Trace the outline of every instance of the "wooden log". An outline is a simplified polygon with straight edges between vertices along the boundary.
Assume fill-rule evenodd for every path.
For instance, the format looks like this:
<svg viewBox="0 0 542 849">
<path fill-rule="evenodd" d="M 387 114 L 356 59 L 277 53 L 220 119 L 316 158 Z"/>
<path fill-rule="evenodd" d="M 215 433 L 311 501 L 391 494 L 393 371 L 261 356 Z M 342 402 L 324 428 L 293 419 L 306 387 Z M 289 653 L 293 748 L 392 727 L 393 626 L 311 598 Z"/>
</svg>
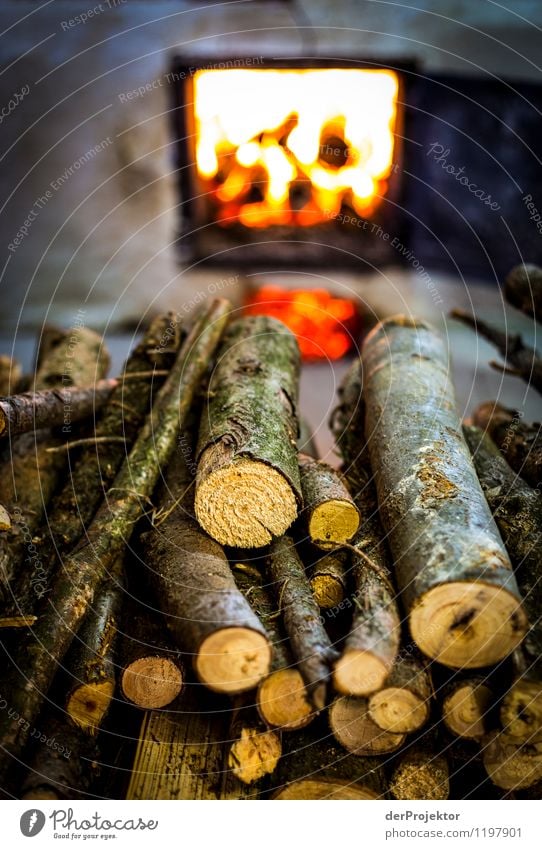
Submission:
<svg viewBox="0 0 542 849">
<path fill-rule="evenodd" d="M 94 385 L 87 387 L 71 387 L 18 394 L 5 398 L 0 398 L 0 437 L 14 436 L 44 428 L 59 427 L 67 422 L 76 422 L 89 417 L 98 411 L 108 399 L 118 383 L 116 379 L 98 380 Z"/>
<path fill-rule="evenodd" d="M 232 567 L 237 586 L 251 606 L 264 626 L 272 647 L 272 662 L 267 675 L 259 682 L 255 698 L 258 711 L 262 719 L 268 726 L 285 731 L 293 731 L 306 726 L 315 718 L 315 713 L 308 696 L 302 676 L 294 661 L 287 637 L 282 626 L 279 610 L 272 593 L 265 584 L 261 572 L 249 563 L 236 561 Z"/>
<path fill-rule="evenodd" d="M 405 739 L 405 734 L 383 730 L 371 719 L 367 699 L 345 696 L 340 696 L 333 701 L 328 710 L 330 728 L 335 738 L 346 750 L 354 754 L 368 756 L 388 754 L 397 750 L 401 747 Z"/>
<path fill-rule="evenodd" d="M 285 630 L 288 636 L 293 654 L 305 683 L 308 694 L 316 710 L 321 710 L 326 702 L 327 687 L 331 674 L 331 666 L 338 656 L 338 652 L 333 648 L 321 620 L 319 609 L 313 597 L 307 577 L 292 540 L 286 535 L 274 541 L 270 548 L 268 563 L 268 572 L 283 618 Z"/>
<path fill-rule="evenodd" d="M 322 721 L 297 734 L 287 736 L 283 741 L 283 756 L 279 763 L 274 781 L 275 792 L 272 797 L 276 800 L 372 800 L 386 797 L 386 785 L 382 759 L 372 757 L 354 756 L 339 748 Z"/>
<path fill-rule="evenodd" d="M 542 424 L 538 422 L 528 424 L 521 421 L 522 413 L 505 407 L 495 402 L 484 402 L 475 411 L 472 418 L 474 424 L 487 434 L 497 446 L 511 467 L 532 487 L 536 489 L 542 482 Z"/>
<path fill-rule="evenodd" d="M 73 723 L 84 732 L 93 735 L 97 733 L 109 709 L 114 694 L 116 682 L 115 667 L 115 653 L 122 601 L 123 573 L 122 559 L 120 557 L 96 594 L 94 602 L 88 611 L 67 655 L 64 665 L 70 676 L 68 685 L 65 705 L 67 714 Z"/>
<path fill-rule="evenodd" d="M 121 378 L 143 373 L 146 377 L 121 381 L 110 397 L 95 426 L 88 435 L 97 438 L 70 455 L 70 475 L 64 486 L 52 498 L 47 517 L 48 532 L 36 542 L 36 555 L 14 584 L 14 599 L 0 621 L 0 627 L 22 627 L 33 622 L 39 600 L 49 588 L 58 563 L 58 556 L 68 553 L 82 538 L 126 457 L 151 407 L 153 390 L 162 384 L 164 378 L 154 375 L 154 363 L 157 346 L 171 324 L 169 314 L 157 316 L 146 331 L 141 341 L 128 356 Z M 171 353 L 168 360 L 162 360 L 161 366 L 171 365 Z M 60 457 L 55 461 L 64 463 L 64 458 Z"/>
<path fill-rule="evenodd" d="M 0 355 L 0 396 L 8 396 L 19 391 L 19 385 L 22 375 L 22 370 L 19 362 L 8 355 Z"/>
<path fill-rule="evenodd" d="M 350 562 L 349 551 L 339 550 L 320 555 L 310 566 L 310 586 L 316 602 L 321 609 L 331 609 L 339 605 L 345 598 L 348 585 L 348 574 L 350 570 Z"/>
<path fill-rule="evenodd" d="M 215 800 L 221 797 L 221 778 L 224 768 L 224 741 L 227 737 L 228 711 L 226 701 L 205 691 L 201 686 L 188 685 L 170 711 L 148 711 L 143 716 L 126 798 L 133 800 L 160 799 Z"/>
<path fill-rule="evenodd" d="M 265 316 L 252 316 L 233 321 L 226 334 L 209 384 L 207 408 L 202 415 L 199 438 L 195 505 L 196 517 L 204 529 L 221 544 L 249 548 L 263 546 L 287 530 L 297 516 L 302 499 L 296 448 L 298 429 L 296 414 L 300 360 L 297 342 L 294 336 L 282 323 Z"/>
<path fill-rule="evenodd" d="M 168 467 L 158 499 L 163 518 L 155 528 L 143 534 L 141 539 L 147 571 L 146 576 L 174 642 L 191 660 L 199 680 L 215 692 L 235 693 L 253 689 L 268 672 L 271 660 L 271 648 L 264 626 L 238 588 L 222 547 L 204 532 L 193 516 L 194 487 L 188 470 L 186 458 L 182 452 L 175 455 Z"/>
<path fill-rule="evenodd" d="M 446 755 L 442 752 L 440 742 L 435 728 L 424 733 L 422 738 L 409 746 L 400 754 L 392 772 L 389 783 L 390 794 L 397 800 L 427 800 L 436 801 L 448 799 L 450 794 L 449 769 Z"/>
<path fill-rule="evenodd" d="M 374 723 L 384 730 L 396 733 L 411 733 L 422 727 L 428 720 L 431 707 L 432 690 L 430 678 L 422 661 L 413 648 L 409 653 L 400 653 L 384 686 L 368 698 L 369 714 Z"/>
<path fill-rule="evenodd" d="M 501 711 L 501 720 L 507 734 L 519 740 L 542 740 L 542 496 L 517 477 L 493 442 L 477 428 L 465 427 L 465 433 L 481 484 L 512 561 L 530 625 L 526 638 L 513 655 L 515 666 L 515 681 L 503 700 Z"/>
<path fill-rule="evenodd" d="M 510 271 L 505 280 L 504 287 L 505 297 L 508 302 L 519 309 L 527 315 L 534 317 L 539 323 L 542 319 L 542 270 L 539 266 L 527 263 L 516 266 Z"/>
<path fill-rule="evenodd" d="M 366 435 L 376 482 L 381 515 L 394 555 L 397 579 L 408 614 L 411 633 L 422 652 L 448 666 L 473 668 L 491 665 L 511 653 L 525 635 L 526 619 L 511 564 L 477 478 L 458 418 L 445 348 L 440 337 L 426 323 L 399 316 L 381 323 L 366 339 L 363 350 Z"/>
<path fill-rule="evenodd" d="M 262 722 L 252 696 L 236 696 L 233 705 L 233 710 L 228 735 L 228 741 L 227 763 L 228 767 L 243 784 L 251 785 L 274 772 L 282 753 L 282 748 L 280 734 L 276 731 L 270 729 Z"/>
<path fill-rule="evenodd" d="M 163 708 L 171 704 L 180 695 L 185 679 L 181 654 L 172 644 L 157 613 L 140 600 L 132 596 L 128 596 L 124 599 L 122 622 L 122 635 L 119 645 L 119 685 L 120 691 L 126 700 L 137 707 L 147 710 Z"/>
<path fill-rule="evenodd" d="M 21 617 L 24 624 L 33 624 L 32 611 L 18 609 L 19 596 L 17 586 L 20 574 L 27 575 L 38 569 L 41 561 L 34 540 L 46 509 L 66 467 L 66 455 L 48 453 L 47 448 L 54 443 L 47 428 L 34 433 L 22 434 L 10 442 L 9 468 L 0 475 L 0 501 L 11 516 L 12 524 L 10 531 L 0 537 L 0 604 L 8 618 Z M 92 380 L 104 377 L 109 367 L 109 356 L 99 335 L 88 329 L 79 327 L 56 336 L 56 345 L 50 347 L 33 379 L 32 392 L 57 386 L 88 385 Z M 39 588 L 32 587 L 31 591 L 34 599 Z"/>
<path fill-rule="evenodd" d="M 38 720 L 40 735 L 34 734 L 34 747 L 29 763 L 29 768 L 21 783 L 20 798 L 27 800 L 63 800 L 95 798 L 93 791 L 100 774 L 100 756 L 96 739 L 85 734 L 68 722 L 64 716 L 53 710 L 47 710 Z"/>
<path fill-rule="evenodd" d="M 361 400 L 361 363 L 358 358 L 351 366 L 339 390 L 339 404 L 332 417 L 332 428 L 343 457 L 345 477 L 361 516 L 361 525 L 352 542 L 351 570 L 354 585 L 352 622 L 340 659 L 335 663 L 333 681 L 338 692 L 345 695 L 366 696 L 382 687 L 393 666 L 398 653 L 400 637 L 400 617 L 396 602 L 396 594 L 391 577 L 391 562 L 379 516 L 377 500 L 364 435 L 364 406 Z"/>
<path fill-rule="evenodd" d="M 360 520 L 359 512 L 345 484 L 336 471 L 327 464 L 305 455 L 299 454 L 299 465 L 304 507 L 300 517 L 313 544 L 324 549 L 349 541 L 359 528 Z"/>
<path fill-rule="evenodd" d="M 532 385 L 538 392 L 542 392 L 542 361 L 536 350 L 524 344 L 519 334 L 508 334 L 488 324 L 470 313 L 457 309 L 450 312 L 452 317 L 473 328 L 475 332 L 485 338 L 498 349 L 505 362 L 505 369 L 522 378 L 528 385 Z"/>
<path fill-rule="evenodd" d="M 489 732 L 488 721 L 491 714 L 491 710 L 495 703 L 495 694 L 488 684 L 487 678 L 478 676 L 462 677 L 458 680 L 450 682 L 441 692 L 442 718 L 444 723 L 450 732 L 461 738 L 476 740 L 480 740 Z"/>
<path fill-rule="evenodd" d="M 498 787 L 508 790 L 514 790 L 530 787 L 542 778 L 542 742 L 519 742 L 502 732 L 494 731 L 484 739 L 483 750 L 483 760 L 484 766 L 492 782 Z"/>
<path fill-rule="evenodd" d="M 20 641 L 10 674 L 11 702 L 15 712 L 32 724 L 51 682 L 58 663 L 62 660 L 92 601 L 104 575 L 123 551 L 134 525 L 148 506 L 147 501 L 153 491 L 160 471 L 167 463 L 175 446 L 175 441 L 192 405 L 194 396 L 225 326 L 229 309 L 228 302 L 218 300 L 213 302 L 196 323 L 181 349 L 168 378 L 162 387 L 144 426 L 93 521 L 82 544 L 65 561 L 53 584 L 51 595 L 31 634 Z M 13 758 L 17 757 L 25 740 L 27 726 L 22 726 L 4 711 L 0 717 L 0 745 L 4 750 L 4 756 L 0 761 L 0 782 L 5 779 Z"/>
</svg>

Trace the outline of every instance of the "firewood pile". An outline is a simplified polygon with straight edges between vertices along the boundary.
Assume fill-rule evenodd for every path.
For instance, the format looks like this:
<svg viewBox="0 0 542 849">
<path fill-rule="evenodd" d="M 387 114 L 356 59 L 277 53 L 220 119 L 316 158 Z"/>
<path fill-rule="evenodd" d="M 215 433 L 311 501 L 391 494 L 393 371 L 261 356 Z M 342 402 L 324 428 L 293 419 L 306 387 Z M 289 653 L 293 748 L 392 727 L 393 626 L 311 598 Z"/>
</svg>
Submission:
<svg viewBox="0 0 542 849">
<path fill-rule="evenodd" d="M 135 799 L 361 799 L 532 798 L 542 787 L 542 440 L 539 428 L 498 403 L 481 404 L 468 424 L 458 421 L 444 340 L 428 323 L 401 315 L 385 320 L 372 330 L 342 384 L 330 423 L 343 464 L 338 471 L 318 459 L 298 407 L 299 351 L 295 337 L 277 320 L 263 316 L 233 317 L 228 302 L 216 299 L 186 324 L 170 313 L 154 319 L 117 377 L 108 379 L 109 357 L 102 339 L 90 329 L 44 330 L 31 378 L 7 357 L 0 357 L 0 602 L 0 627 L 4 658 L 0 687 L 0 784 L 5 794 L 32 800 L 117 796 Z M 496 344 L 510 369 L 540 390 L 540 362 L 535 351 L 470 316 L 455 313 Z M 512 271 L 505 288 L 508 301 L 540 320 L 542 272 L 529 266 Z"/>
</svg>

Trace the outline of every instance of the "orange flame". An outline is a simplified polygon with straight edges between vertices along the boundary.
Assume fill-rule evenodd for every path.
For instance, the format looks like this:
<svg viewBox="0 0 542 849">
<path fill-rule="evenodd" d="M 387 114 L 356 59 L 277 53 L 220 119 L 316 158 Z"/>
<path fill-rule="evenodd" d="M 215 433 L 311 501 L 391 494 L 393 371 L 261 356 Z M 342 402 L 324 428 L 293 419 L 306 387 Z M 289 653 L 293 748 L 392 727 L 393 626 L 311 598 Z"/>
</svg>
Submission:
<svg viewBox="0 0 542 849">
<path fill-rule="evenodd" d="M 398 76 L 389 70 L 346 69 L 253 69 L 201 70 L 194 75 L 194 97 L 197 171 L 216 206 L 216 220 L 226 226 L 239 222 L 248 227 L 267 227 L 271 225 L 294 225 L 307 226 L 336 217 L 344 204 L 365 218 L 376 209 L 386 191 L 393 160 L 398 88 Z"/>
<path fill-rule="evenodd" d="M 275 317 L 288 326 L 297 337 L 302 355 L 305 359 L 337 359 L 345 355 L 354 345 L 360 334 L 360 317 L 354 301 L 332 297 L 326 290 L 320 289 L 305 290 L 299 289 L 288 290 L 276 285 L 264 285 L 246 301 L 244 309 L 245 314 L 263 314 Z"/>
</svg>

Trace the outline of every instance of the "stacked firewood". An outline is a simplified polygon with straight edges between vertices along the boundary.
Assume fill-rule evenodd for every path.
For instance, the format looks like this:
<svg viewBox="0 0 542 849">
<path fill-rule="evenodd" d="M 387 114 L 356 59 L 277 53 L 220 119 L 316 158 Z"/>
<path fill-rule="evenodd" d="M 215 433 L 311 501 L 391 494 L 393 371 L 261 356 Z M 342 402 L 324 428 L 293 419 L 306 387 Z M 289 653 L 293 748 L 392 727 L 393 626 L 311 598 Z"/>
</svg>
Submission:
<svg viewBox="0 0 542 849">
<path fill-rule="evenodd" d="M 205 307 L 187 327 L 171 315 L 157 317 L 130 356 L 120 377 L 106 380 L 108 357 L 101 339 L 88 330 L 54 334 L 41 344 L 35 376 L 17 396 L 21 378 L 14 364 L 0 358 L 0 382 L 7 397 L 0 399 L 0 429 L 5 435 L 0 517 L 1 599 L 0 635 L 6 656 L 0 690 L 0 786 L 27 799 L 122 795 L 130 798 L 435 799 L 532 794 L 542 777 L 542 598 L 540 594 L 542 516 L 538 432 L 498 405 L 483 405 L 468 426 L 458 421 L 443 339 L 425 322 L 405 317 L 388 318 L 371 332 L 342 384 L 331 423 L 343 464 L 338 471 L 318 459 L 298 410 L 299 352 L 295 338 L 279 321 L 263 316 L 231 317 L 229 303 L 219 300 Z M 76 345 L 77 371 L 66 386 L 63 364 Z M 524 268 L 515 277 L 528 283 L 535 272 Z"/>
</svg>

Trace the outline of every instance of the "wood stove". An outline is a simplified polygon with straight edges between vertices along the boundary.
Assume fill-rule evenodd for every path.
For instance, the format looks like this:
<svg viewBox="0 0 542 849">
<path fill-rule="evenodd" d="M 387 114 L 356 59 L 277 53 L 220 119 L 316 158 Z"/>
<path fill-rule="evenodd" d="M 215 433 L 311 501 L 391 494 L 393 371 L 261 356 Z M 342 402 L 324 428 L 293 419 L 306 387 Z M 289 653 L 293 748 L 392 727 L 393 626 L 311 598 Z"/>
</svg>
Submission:
<svg viewBox="0 0 542 849">
<path fill-rule="evenodd" d="M 178 59 L 170 76 L 173 82 L 181 204 L 180 249 L 182 260 L 260 268 L 291 266 L 382 264 L 393 259 L 393 251 L 381 233 L 400 232 L 401 175 L 404 79 L 401 69 L 350 59 L 270 59 L 255 57 L 214 63 L 211 67 Z"/>
</svg>

